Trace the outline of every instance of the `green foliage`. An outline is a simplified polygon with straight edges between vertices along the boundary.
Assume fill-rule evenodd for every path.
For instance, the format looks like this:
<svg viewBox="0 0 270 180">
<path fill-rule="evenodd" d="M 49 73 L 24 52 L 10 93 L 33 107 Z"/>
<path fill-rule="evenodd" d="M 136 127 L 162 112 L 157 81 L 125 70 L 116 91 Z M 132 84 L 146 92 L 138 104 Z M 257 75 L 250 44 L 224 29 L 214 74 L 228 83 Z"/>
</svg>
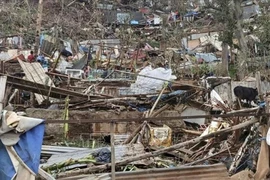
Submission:
<svg viewBox="0 0 270 180">
<path fill-rule="evenodd" d="M 24 40 L 28 43 L 33 43 L 35 40 L 35 21 L 34 17 L 37 11 L 33 6 L 30 10 L 26 4 L 6 3 L 5 3 L 0 7 L 0 22 L 1 26 L 0 27 L 0 32 L 6 35 L 16 34 L 20 33 L 20 34 L 24 35 Z"/>
<path fill-rule="evenodd" d="M 259 16 L 257 21 L 259 25 L 259 27 L 257 31 L 255 31 L 255 35 L 257 35 L 259 37 L 260 41 L 260 45 L 261 47 L 266 46 L 268 46 L 269 48 L 270 42 L 270 22 L 269 24 L 270 19 L 270 15 L 269 14 L 265 14 L 261 16 Z"/>
<path fill-rule="evenodd" d="M 229 74 L 232 79 L 236 79 L 237 73 L 237 66 L 234 64 L 229 64 Z"/>
<path fill-rule="evenodd" d="M 160 46 L 160 42 L 152 40 L 153 41 L 147 41 L 147 42 L 150 46 L 154 48 L 155 47 L 159 48 Z"/>
<path fill-rule="evenodd" d="M 213 69 L 206 63 L 205 63 L 191 67 L 191 70 L 192 74 L 195 74 L 199 76 L 200 77 L 207 73 L 208 73 Z"/>
</svg>

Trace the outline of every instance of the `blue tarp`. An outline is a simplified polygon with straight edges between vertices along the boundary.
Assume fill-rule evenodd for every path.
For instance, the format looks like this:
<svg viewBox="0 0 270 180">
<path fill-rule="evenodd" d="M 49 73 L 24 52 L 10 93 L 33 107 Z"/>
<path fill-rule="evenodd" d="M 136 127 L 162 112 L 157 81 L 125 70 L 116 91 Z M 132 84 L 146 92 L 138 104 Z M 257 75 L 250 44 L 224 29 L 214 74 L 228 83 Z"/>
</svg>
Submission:
<svg viewBox="0 0 270 180">
<path fill-rule="evenodd" d="M 15 173 L 15 169 L 14 169 L 10 158 L 9 157 L 8 153 L 5 147 L 1 141 L 0 142 L 0 167 L 1 165 L 0 178 L 2 180 L 9 180 L 13 177 Z"/>
<path fill-rule="evenodd" d="M 132 108 L 136 108 L 139 112 L 143 112 L 148 110 L 150 108 L 142 105 L 136 105 L 128 102 L 128 105 L 132 107 Z"/>
<path fill-rule="evenodd" d="M 42 45 L 43 41 L 45 38 L 43 32 L 40 36 L 40 48 Z"/>
<path fill-rule="evenodd" d="M 43 123 L 33 127 L 33 128 L 21 135 L 20 134 L 20 139 L 18 143 L 17 144 L 13 146 L 15 150 L 19 156 L 23 161 L 34 173 L 38 174 L 38 170 L 40 162 L 41 149 L 42 145 L 44 132 L 45 128 L 45 124 Z M 0 165 L 1 169 L 0 174 L 0 180 L 10 180 L 15 174 L 16 173 L 10 158 L 8 154 L 6 149 L 1 140 L 0 141 Z"/>
<path fill-rule="evenodd" d="M 197 12 L 196 12 L 193 11 L 189 12 L 183 16 L 186 17 L 195 16 L 195 17 L 199 15 L 199 13 Z"/>
<path fill-rule="evenodd" d="M 188 91 L 182 90 L 176 90 L 178 91 L 174 91 L 168 94 L 165 94 L 161 95 L 161 96 L 160 100 L 164 101 L 175 96 L 179 96 L 184 94 Z M 153 96 L 151 99 L 151 101 L 157 101 L 155 100 L 159 97 L 157 96 Z"/>
<path fill-rule="evenodd" d="M 266 102 L 263 101 L 258 104 L 260 107 L 261 108 L 265 107 L 266 106 Z"/>
<path fill-rule="evenodd" d="M 88 53 L 89 52 L 89 48 L 88 48 L 84 46 L 79 46 L 79 49 L 85 53 Z"/>
<path fill-rule="evenodd" d="M 133 21 L 130 21 L 130 24 L 134 25 L 134 24 L 138 25 L 139 23 L 139 22 L 135 20 L 131 20 Z"/>
<path fill-rule="evenodd" d="M 218 59 L 215 55 L 216 54 L 210 53 L 196 53 L 195 56 L 197 59 L 202 58 L 205 62 L 209 63 L 215 61 L 219 60 Z"/>
</svg>

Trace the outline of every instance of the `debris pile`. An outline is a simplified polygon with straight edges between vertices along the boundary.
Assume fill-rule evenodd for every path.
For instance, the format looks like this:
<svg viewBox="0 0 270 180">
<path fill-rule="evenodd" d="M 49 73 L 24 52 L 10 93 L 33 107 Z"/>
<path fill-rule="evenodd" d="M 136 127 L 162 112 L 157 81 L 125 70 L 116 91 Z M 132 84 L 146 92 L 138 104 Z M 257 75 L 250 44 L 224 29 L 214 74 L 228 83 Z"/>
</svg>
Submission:
<svg viewBox="0 0 270 180">
<path fill-rule="evenodd" d="M 96 16 L 90 26 L 71 26 L 77 31 L 68 35 L 65 25 L 61 28 L 54 25 L 41 33 L 38 39 L 38 51 L 24 43 L 22 35 L 6 36 L 0 35 L 0 43 L 4 46 L 0 50 L 0 94 L 1 128 L 0 135 L 1 151 L 5 152 L 5 158 L 0 163 L 3 167 L 7 160 L 13 172 L 4 172 L 7 179 L 16 175 L 19 180 L 25 177 L 20 168 L 29 173 L 32 179 L 35 175 L 45 179 L 63 179 L 67 178 L 80 179 L 150 179 L 182 178 L 199 179 L 264 179 L 268 176 L 270 135 L 269 120 L 269 93 L 270 83 L 262 79 L 259 71 L 255 76 L 236 81 L 229 77 L 221 77 L 217 75 L 217 68 L 224 59 L 233 64 L 238 54 L 238 50 L 234 45 L 228 48 L 228 53 L 224 53 L 224 44 L 220 39 L 220 30 L 215 16 L 204 9 L 204 5 L 193 3 L 182 4 L 183 12 L 176 10 L 171 1 L 155 3 L 148 1 L 129 1 L 105 2 L 71 1 L 61 6 L 56 2 L 47 1 L 44 6 L 55 4 L 58 11 L 62 10 L 61 17 L 66 14 L 67 20 L 73 16 L 75 11 L 82 13 L 80 17 L 84 21 L 92 10 Z M 31 162 L 24 162 L 26 155 L 19 152 L 33 152 L 35 159 Z M 48 25 L 54 22 L 49 21 L 49 13 L 54 10 L 50 8 L 44 20 Z M 21 166 L 11 166 L 15 157 Z M 245 19 L 254 18 L 254 13 L 246 14 Z M 253 4 L 242 4 L 243 10 L 248 6 L 258 6 Z M 71 11 L 69 15 L 63 7 Z M 92 32 L 91 36 L 86 36 L 87 32 Z M 32 144 L 38 146 L 33 150 Z"/>
</svg>

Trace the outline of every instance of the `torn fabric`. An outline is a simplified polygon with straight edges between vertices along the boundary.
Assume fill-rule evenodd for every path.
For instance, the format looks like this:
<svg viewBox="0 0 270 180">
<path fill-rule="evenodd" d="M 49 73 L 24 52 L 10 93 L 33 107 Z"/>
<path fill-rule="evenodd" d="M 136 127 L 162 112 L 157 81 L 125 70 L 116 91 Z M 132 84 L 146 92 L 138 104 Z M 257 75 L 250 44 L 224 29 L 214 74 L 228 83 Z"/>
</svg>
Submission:
<svg viewBox="0 0 270 180">
<path fill-rule="evenodd" d="M 18 116 L 12 112 L 4 111 L 1 118 L 2 122 L 0 129 L 0 155 L 1 153 L 0 162 L 0 166 L 2 167 L 0 173 L 0 179 L 3 180 L 22 180 L 20 179 L 34 180 L 36 175 L 38 171 L 40 161 L 41 149 L 42 145 L 45 126 L 42 119 L 31 118 Z"/>
</svg>

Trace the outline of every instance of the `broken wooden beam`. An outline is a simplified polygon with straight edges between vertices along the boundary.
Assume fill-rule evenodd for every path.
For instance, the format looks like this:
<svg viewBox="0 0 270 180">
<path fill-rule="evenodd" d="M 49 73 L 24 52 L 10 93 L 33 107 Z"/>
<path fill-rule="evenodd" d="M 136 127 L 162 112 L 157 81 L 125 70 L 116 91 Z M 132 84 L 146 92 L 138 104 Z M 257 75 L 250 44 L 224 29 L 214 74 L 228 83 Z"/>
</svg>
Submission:
<svg viewBox="0 0 270 180">
<path fill-rule="evenodd" d="M 214 157 L 223 153 L 229 151 L 229 149 L 223 149 L 225 150 L 221 150 L 221 151 L 211 155 L 203 158 L 201 159 L 199 159 L 195 161 L 182 165 L 184 166 L 189 166 L 194 165 L 199 163 L 204 162 L 204 161 Z"/>
<path fill-rule="evenodd" d="M 192 130 L 184 129 L 182 128 L 181 130 L 182 132 L 191 134 L 196 135 L 200 135 L 204 132 Z"/>
<path fill-rule="evenodd" d="M 147 122 L 146 121 L 142 124 L 134 131 L 133 132 L 124 142 L 123 144 L 127 144 L 131 142 L 131 141 L 135 136 L 138 132 L 139 133 L 143 126 L 145 126 Z"/>
<path fill-rule="evenodd" d="M 255 113 L 234 113 L 232 114 L 226 114 L 202 115 L 189 116 L 169 117 L 157 117 L 145 118 L 141 118 L 115 119 L 90 119 L 70 120 L 46 120 L 45 123 L 57 124 L 68 123 L 72 124 L 89 123 L 106 123 L 117 122 L 115 123 L 124 122 L 142 122 L 144 121 L 156 123 L 154 122 L 159 121 L 169 121 L 183 119 L 191 119 L 206 118 L 210 119 L 212 118 L 216 118 L 220 117 L 221 118 L 240 117 L 250 117 L 254 116 L 258 117 L 263 116 L 270 116 L 270 113 L 263 113 L 259 114 Z"/>
<path fill-rule="evenodd" d="M 167 152 L 163 154 L 173 156 L 175 157 L 183 160 L 186 162 L 191 162 L 192 160 L 187 156 L 189 155 L 183 154 L 185 153 L 174 151 L 170 151 L 172 152 Z M 155 151 L 159 149 L 152 147 L 151 147 L 152 148 L 150 149 Z"/>
<path fill-rule="evenodd" d="M 39 94 L 46 96 L 49 94 L 50 97 L 59 98 L 63 98 L 67 96 L 82 98 L 87 99 L 90 97 L 97 97 L 102 98 L 99 96 L 90 96 L 77 92 L 56 87 L 52 87 L 45 85 L 36 83 L 26 80 L 16 77 L 7 75 L 7 83 L 15 88 L 24 90 Z M 4 75 L 5 74 L 1 74 L 0 72 L 0 75 Z"/>
</svg>

